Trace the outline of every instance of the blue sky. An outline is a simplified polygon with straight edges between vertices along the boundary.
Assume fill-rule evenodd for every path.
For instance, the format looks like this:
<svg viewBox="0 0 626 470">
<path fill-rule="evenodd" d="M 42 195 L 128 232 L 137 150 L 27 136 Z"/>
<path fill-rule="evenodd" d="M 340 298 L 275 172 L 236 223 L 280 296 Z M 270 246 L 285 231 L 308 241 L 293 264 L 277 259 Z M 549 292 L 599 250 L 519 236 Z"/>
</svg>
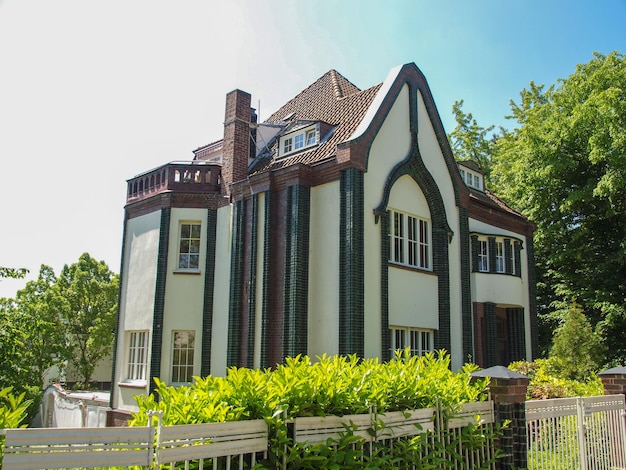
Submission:
<svg viewBox="0 0 626 470">
<path fill-rule="evenodd" d="M 450 109 L 455 100 L 464 99 L 464 111 L 472 113 L 480 125 L 514 126 L 504 119 L 510 110 L 509 101 L 531 82 L 549 85 L 574 73 L 576 64 L 589 62 L 594 52 L 626 51 L 626 0 L 573 1 L 501 0 L 468 1 L 352 0 L 233 0 L 222 2 L 203 0 L 0 0 L 0 173 L 4 187 L 0 201 L 0 266 L 27 267 L 35 278 L 41 264 L 51 265 L 58 274 L 64 263 L 74 263 L 83 251 L 107 262 L 112 270 L 119 271 L 126 179 L 172 160 L 190 160 L 193 149 L 222 137 L 224 95 L 236 87 L 251 93 L 262 119 L 330 69 L 334 68 L 362 89 L 383 81 L 391 67 L 414 61 L 427 78 L 447 133 L 456 126 Z M 0 296 L 13 296 L 25 281 L 0 281 Z"/>
</svg>

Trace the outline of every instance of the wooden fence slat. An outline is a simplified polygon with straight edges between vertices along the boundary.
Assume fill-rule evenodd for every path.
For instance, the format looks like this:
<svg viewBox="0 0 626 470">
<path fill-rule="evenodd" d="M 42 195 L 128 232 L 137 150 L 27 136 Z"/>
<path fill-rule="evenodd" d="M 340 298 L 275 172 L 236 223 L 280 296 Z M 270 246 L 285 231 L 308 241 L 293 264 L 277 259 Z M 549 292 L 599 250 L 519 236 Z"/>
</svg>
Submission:
<svg viewBox="0 0 626 470">
<path fill-rule="evenodd" d="M 116 465 L 121 466 L 139 465 L 148 466 L 152 463 L 154 430 L 150 427 L 137 427 L 135 428 L 43 428 L 7 429 L 3 462 L 3 468 L 7 469 L 80 467 L 87 468 Z"/>
</svg>

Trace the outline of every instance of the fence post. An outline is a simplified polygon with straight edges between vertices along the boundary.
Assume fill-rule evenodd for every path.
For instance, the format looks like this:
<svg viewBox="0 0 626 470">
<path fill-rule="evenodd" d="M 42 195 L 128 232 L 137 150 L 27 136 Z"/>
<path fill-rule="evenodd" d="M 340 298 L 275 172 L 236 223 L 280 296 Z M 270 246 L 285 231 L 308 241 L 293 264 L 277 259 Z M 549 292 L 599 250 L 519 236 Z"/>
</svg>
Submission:
<svg viewBox="0 0 626 470">
<path fill-rule="evenodd" d="M 526 426 L 525 405 L 527 389 L 530 380 L 527 376 L 514 372 L 503 366 L 495 366 L 470 374 L 474 377 L 490 377 L 489 391 L 491 398 L 494 402 L 494 406 L 496 423 L 503 424 L 509 420 L 509 426 L 502 430 L 503 434 L 499 440 L 500 450 L 504 453 L 504 457 L 498 460 L 496 469 L 527 468 L 527 445 Z"/>
</svg>

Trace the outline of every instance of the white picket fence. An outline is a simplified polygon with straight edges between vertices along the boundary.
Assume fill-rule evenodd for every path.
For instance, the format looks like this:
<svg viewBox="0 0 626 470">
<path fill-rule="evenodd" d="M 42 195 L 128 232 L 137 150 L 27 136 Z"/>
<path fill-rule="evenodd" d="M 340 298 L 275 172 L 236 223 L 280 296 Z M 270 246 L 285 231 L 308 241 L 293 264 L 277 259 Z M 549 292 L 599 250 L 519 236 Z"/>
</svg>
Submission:
<svg viewBox="0 0 626 470">
<path fill-rule="evenodd" d="M 626 469 L 626 443 L 625 402 L 624 395 L 607 395 L 594 397 L 526 401 L 526 420 L 528 451 L 528 466 L 529 470 L 561 470 L 604 470 Z"/>
<path fill-rule="evenodd" d="M 191 462 L 198 462 L 199 468 L 203 468 L 204 461 L 210 459 L 212 468 L 250 468 L 261 458 L 267 458 L 268 442 L 268 427 L 264 420 L 170 426 L 161 426 L 160 423 L 153 427 L 8 429 L 3 431 L 5 438 L 3 468 L 7 470 L 46 468 L 83 468 L 139 466 L 160 468 L 169 463 L 172 469 L 176 463 L 183 463 L 187 469 Z M 361 415 L 295 418 L 287 423 L 295 443 L 339 441 L 348 427 L 367 442 L 377 442 L 392 446 L 397 439 L 426 433 L 428 440 L 445 439 L 444 446 L 456 446 L 451 450 L 473 464 L 465 468 L 474 468 L 493 458 L 493 442 L 487 442 L 483 449 L 464 450 L 460 439 L 454 439 L 470 424 L 479 424 L 492 430 L 494 419 L 493 401 L 465 404 L 451 417 L 443 417 L 436 408 L 381 414 L 372 413 Z M 447 432 L 437 434 L 437 430 L 443 431 L 442 422 Z"/>
</svg>

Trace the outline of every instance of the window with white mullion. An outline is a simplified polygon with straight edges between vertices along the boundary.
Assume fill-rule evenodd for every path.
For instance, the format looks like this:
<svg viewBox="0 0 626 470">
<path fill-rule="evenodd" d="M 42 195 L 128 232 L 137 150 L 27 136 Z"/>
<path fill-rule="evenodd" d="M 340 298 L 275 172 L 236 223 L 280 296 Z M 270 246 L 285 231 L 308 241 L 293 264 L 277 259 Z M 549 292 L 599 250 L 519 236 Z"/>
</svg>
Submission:
<svg viewBox="0 0 626 470">
<path fill-rule="evenodd" d="M 504 247 L 504 243 L 501 241 L 495 241 L 496 253 L 496 257 L 495 255 L 496 263 L 496 272 L 501 273 L 505 273 L 505 264 Z"/>
<path fill-rule="evenodd" d="M 130 332 L 129 341 L 128 354 L 127 381 L 146 381 L 147 377 L 147 364 L 148 342 L 148 331 L 134 331 Z"/>
<path fill-rule="evenodd" d="M 396 263 L 423 269 L 430 269 L 430 238 L 429 222 L 425 220 L 410 215 L 395 211 L 390 211 L 390 234 L 391 252 L 390 261 Z"/>
<path fill-rule="evenodd" d="M 392 261 L 399 263 L 404 263 L 404 219 L 403 214 L 396 212 L 392 212 L 393 216 L 392 231 Z"/>
<path fill-rule="evenodd" d="M 414 328 L 395 328 L 391 328 L 391 351 L 394 352 L 399 350 L 403 351 L 408 348 L 410 355 L 424 355 L 429 352 L 433 352 L 433 340 L 434 334 L 433 330 Z"/>
<path fill-rule="evenodd" d="M 484 272 L 489 272 L 489 258 L 488 241 L 485 239 L 478 239 L 478 250 L 479 248 L 478 257 L 478 265 L 479 271 Z"/>
</svg>

